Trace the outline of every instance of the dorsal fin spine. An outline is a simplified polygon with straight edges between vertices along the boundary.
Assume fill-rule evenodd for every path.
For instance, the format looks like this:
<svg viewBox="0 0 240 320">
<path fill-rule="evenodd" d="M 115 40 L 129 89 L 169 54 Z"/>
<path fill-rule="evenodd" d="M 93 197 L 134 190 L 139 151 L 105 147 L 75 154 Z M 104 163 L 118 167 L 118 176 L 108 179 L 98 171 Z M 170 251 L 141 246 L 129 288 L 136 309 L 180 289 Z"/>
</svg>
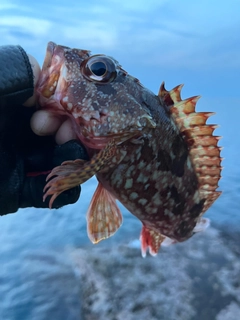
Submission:
<svg viewBox="0 0 240 320">
<path fill-rule="evenodd" d="M 196 104 L 200 96 L 196 96 L 183 100 L 181 98 L 181 90 L 183 85 L 178 86 L 169 91 L 165 90 L 165 84 L 162 82 L 158 96 L 170 109 L 169 110 L 182 136 L 188 145 L 190 158 L 193 166 L 194 166 L 199 183 L 199 192 L 201 199 L 206 199 L 202 213 L 203 214 L 221 194 L 221 192 L 216 190 L 218 187 L 218 182 L 221 177 L 221 172 L 222 168 L 221 163 L 222 159 L 220 156 L 221 147 L 217 145 L 221 137 L 213 135 L 214 130 L 219 126 L 206 124 L 209 117 L 216 113 L 210 112 L 196 112 L 195 110 Z"/>
</svg>

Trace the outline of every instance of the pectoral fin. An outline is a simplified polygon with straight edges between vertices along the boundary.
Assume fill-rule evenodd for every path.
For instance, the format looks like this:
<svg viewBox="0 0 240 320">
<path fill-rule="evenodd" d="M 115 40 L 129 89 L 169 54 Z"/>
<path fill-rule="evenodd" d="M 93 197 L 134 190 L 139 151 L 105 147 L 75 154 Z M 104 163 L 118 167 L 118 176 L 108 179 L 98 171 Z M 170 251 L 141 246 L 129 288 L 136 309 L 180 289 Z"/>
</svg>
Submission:
<svg viewBox="0 0 240 320">
<path fill-rule="evenodd" d="M 50 195 L 51 197 L 49 204 L 50 209 L 52 206 L 53 202 L 59 194 L 60 194 L 64 191 L 79 185 L 83 183 L 89 179 L 98 172 L 110 163 L 116 151 L 117 146 L 114 139 L 107 144 L 105 148 L 101 150 L 98 154 L 94 155 L 90 161 L 85 161 L 80 159 L 73 161 L 67 161 L 63 162 L 61 166 L 55 167 L 47 177 L 47 183 L 43 191 L 45 192 L 43 197 L 43 201 L 45 201 L 46 197 Z"/>
</svg>

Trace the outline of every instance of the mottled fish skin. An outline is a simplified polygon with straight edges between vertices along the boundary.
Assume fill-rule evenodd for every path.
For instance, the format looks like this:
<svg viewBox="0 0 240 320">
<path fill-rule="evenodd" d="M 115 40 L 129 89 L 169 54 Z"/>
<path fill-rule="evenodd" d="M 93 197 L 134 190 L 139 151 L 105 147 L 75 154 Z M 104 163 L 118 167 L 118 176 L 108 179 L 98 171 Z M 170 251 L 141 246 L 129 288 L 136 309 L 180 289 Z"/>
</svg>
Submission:
<svg viewBox="0 0 240 320">
<path fill-rule="evenodd" d="M 103 173 L 98 173 L 97 177 L 102 183 L 128 210 L 142 221 L 149 229 L 153 229 L 164 235 L 179 241 L 184 241 L 190 237 L 195 226 L 203 209 L 205 199 L 201 199 L 199 191 L 199 182 L 194 167 L 191 162 L 188 146 L 180 134 L 178 129 L 157 98 L 147 91 L 143 91 L 142 100 L 149 109 L 157 125 L 154 129 L 145 129 L 144 134 L 136 144 L 130 140 L 124 143 L 127 154 L 119 165 Z"/>
<path fill-rule="evenodd" d="M 158 96 L 142 86 L 137 79 L 129 75 L 121 67 L 115 59 L 102 55 L 91 56 L 89 51 L 58 46 L 50 41 L 41 76 L 37 87 L 38 101 L 41 108 L 47 108 L 58 114 L 66 115 L 70 117 L 77 135 L 88 151 L 91 157 L 105 147 L 110 140 L 115 139 L 119 145 L 111 160 L 107 163 L 106 167 L 95 173 L 102 187 L 118 200 L 144 224 L 141 237 L 143 256 L 148 246 L 152 255 L 156 254 L 162 241 L 167 237 L 174 241 L 184 241 L 193 235 L 196 224 L 201 221 L 202 215 L 222 192 L 216 191 L 220 177 L 221 167 L 220 149 L 217 144 L 219 138 L 212 135 L 216 126 L 205 124 L 211 113 L 195 113 L 195 107 L 198 97 L 182 100 L 180 96 L 181 85 L 168 92 L 162 84 Z M 105 74 L 101 68 L 105 66 L 107 70 Z M 50 192 L 46 195 L 55 195 Z"/>
</svg>

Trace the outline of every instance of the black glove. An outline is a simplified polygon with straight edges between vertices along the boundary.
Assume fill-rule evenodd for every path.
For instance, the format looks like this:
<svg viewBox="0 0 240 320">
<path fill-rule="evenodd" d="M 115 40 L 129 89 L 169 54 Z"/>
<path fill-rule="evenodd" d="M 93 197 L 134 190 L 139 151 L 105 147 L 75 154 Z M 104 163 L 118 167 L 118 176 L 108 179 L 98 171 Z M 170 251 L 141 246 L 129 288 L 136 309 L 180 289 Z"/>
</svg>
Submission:
<svg viewBox="0 0 240 320">
<path fill-rule="evenodd" d="M 46 183 L 46 176 L 51 169 L 56 166 L 67 160 L 83 159 L 87 160 L 88 156 L 84 148 L 78 141 L 72 140 L 60 146 L 56 145 L 53 137 L 40 137 L 34 134 L 30 127 L 30 119 L 34 110 L 22 106 L 22 103 L 33 94 L 33 73 L 27 56 L 24 50 L 18 46 L 5 46 L 0 48 L 0 215 L 15 212 L 20 208 L 29 207 L 48 207 L 49 198 L 43 203 L 43 189 Z M 53 208 L 58 208 L 64 205 L 76 202 L 80 194 L 80 186 L 63 192 L 53 203 Z"/>
</svg>

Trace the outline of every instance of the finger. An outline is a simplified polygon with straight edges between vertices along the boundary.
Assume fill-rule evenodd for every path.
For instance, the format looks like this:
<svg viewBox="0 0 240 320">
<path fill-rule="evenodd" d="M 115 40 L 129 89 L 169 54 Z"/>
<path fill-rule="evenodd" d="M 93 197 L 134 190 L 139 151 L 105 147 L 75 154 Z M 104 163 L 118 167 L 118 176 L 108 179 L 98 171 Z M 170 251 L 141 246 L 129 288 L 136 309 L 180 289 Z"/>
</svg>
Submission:
<svg viewBox="0 0 240 320">
<path fill-rule="evenodd" d="M 44 110 L 39 110 L 34 113 L 31 119 L 31 127 L 34 133 L 40 136 L 51 135 L 55 134 L 58 130 L 60 127 L 62 123 L 62 118 L 55 115 L 48 111 Z"/>
<path fill-rule="evenodd" d="M 77 136 L 74 131 L 72 127 L 72 123 L 70 119 L 68 119 L 62 123 L 58 130 L 56 134 L 55 139 L 57 143 L 58 144 L 62 144 L 70 140 L 77 139 Z"/>
<path fill-rule="evenodd" d="M 34 82 L 34 89 L 35 87 L 37 82 L 39 78 L 41 70 L 39 65 L 36 59 L 32 56 L 28 54 L 29 61 L 33 72 Z M 30 107 L 35 105 L 36 103 L 36 98 L 35 91 L 32 97 L 31 96 L 28 100 L 27 99 L 23 105 L 27 107 Z"/>
</svg>

